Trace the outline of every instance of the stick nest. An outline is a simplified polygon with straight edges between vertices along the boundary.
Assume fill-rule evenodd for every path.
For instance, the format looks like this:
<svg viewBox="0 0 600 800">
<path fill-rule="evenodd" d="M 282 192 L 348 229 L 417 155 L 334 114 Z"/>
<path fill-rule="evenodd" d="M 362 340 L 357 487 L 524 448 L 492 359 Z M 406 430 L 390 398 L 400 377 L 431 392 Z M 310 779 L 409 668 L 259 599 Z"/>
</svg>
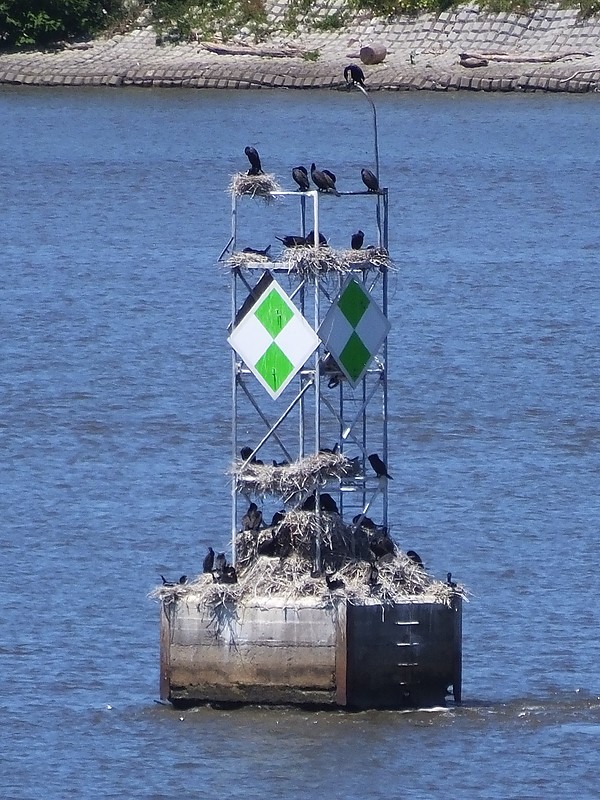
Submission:
<svg viewBox="0 0 600 800">
<path fill-rule="evenodd" d="M 256 253 L 248 253 L 240 251 L 232 253 L 228 259 L 222 263 L 228 268 L 255 266 L 257 263 L 264 264 L 269 264 L 272 260 L 267 256 Z"/>
<path fill-rule="evenodd" d="M 237 536 L 237 568 L 238 582 L 234 584 L 221 584 L 215 581 L 212 574 L 200 574 L 188 584 L 156 587 L 151 593 L 152 597 L 169 602 L 188 598 L 196 603 L 215 608 L 225 604 L 268 597 L 276 597 L 288 602 L 307 597 L 315 598 L 323 606 L 330 605 L 336 597 L 355 604 L 374 603 L 388 605 L 399 602 L 434 602 L 450 605 L 455 595 L 467 600 L 467 592 L 462 585 L 453 586 L 435 579 L 397 548 L 394 552 L 377 559 L 372 554 L 368 557 L 368 535 L 364 528 L 345 525 L 338 515 L 321 511 L 320 518 L 313 512 L 292 510 L 275 526 L 258 531 L 242 531 Z M 324 575 L 317 575 L 313 572 L 317 535 L 320 535 L 321 558 L 326 573 L 335 572 L 335 580 L 344 584 L 330 590 Z M 269 556 L 259 554 L 260 546 L 268 539 L 281 541 L 280 555 Z"/>
<path fill-rule="evenodd" d="M 355 270 L 372 271 L 393 270 L 393 263 L 387 251 L 383 248 L 369 248 L 362 250 L 338 250 L 323 246 L 316 248 L 308 245 L 286 249 L 280 259 L 284 267 L 290 272 L 295 272 L 307 279 L 314 278 L 327 274 L 347 274 Z"/>
<path fill-rule="evenodd" d="M 360 466 L 356 460 L 351 460 L 342 454 L 328 453 L 317 453 L 288 465 L 280 466 L 272 466 L 265 464 L 246 463 L 241 460 L 234 465 L 233 472 L 239 491 L 261 495 L 277 494 L 283 497 L 286 503 L 294 498 L 306 495 L 315 489 L 317 485 L 321 486 L 330 481 L 339 481 L 357 476 L 360 472 Z"/>
<path fill-rule="evenodd" d="M 282 190 L 272 174 L 248 175 L 245 173 L 237 173 L 233 175 L 229 188 L 230 193 L 236 196 L 246 196 L 263 198 L 267 202 L 272 202 L 274 198 L 271 193 Z"/>
</svg>

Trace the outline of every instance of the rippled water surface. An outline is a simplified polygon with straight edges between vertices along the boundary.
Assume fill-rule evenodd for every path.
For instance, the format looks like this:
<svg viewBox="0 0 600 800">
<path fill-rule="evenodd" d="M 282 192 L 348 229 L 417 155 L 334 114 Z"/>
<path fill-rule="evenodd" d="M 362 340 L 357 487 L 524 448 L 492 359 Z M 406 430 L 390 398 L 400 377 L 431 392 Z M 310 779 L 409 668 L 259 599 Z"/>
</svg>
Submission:
<svg viewBox="0 0 600 800">
<path fill-rule="evenodd" d="M 372 164 L 371 116 L 361 95 L 341 93 L 1 90 L 0 95 L 0 498 L 3 613 L 0 618 L 1 793 L 7 800 L 110 797 L 319 798 L 500 798 L 597 797 L 600 762 L 599 521 L 600 249 L 600 105 L 595 97 L 498 96 L 403 94 L 377 95 L 382 179 L 391 189 L 391 249 L 400 270 L 391 278 L 390 472 L 394 535 L 404 548 L 415 547 L 438 577 L 451 570 L 472 592 L 464 611 L 464 705 L 425 712 L 349 714 L 270 709 L 176 711 L 158 703 L 158 608 L 147 596 L 159 574 L 195 573 L 208 543 L 227 546 L 229 434 L 228 278 L 214 262 L 229 237 L 229 200 L 225 190 L 233 171 L 245 168 L 244 145 L 257 146 L 267 169 L 287 183 L 290 166 L 315 161 L 336 171 L 340 188 L 356 187 L 359 167 Z M 362 221 L 343 210 L 340 224 L 328 233 L 339 247 Z M 277 232 L 262 208 L 252 246 L 265 247 Z"/>
</svg>

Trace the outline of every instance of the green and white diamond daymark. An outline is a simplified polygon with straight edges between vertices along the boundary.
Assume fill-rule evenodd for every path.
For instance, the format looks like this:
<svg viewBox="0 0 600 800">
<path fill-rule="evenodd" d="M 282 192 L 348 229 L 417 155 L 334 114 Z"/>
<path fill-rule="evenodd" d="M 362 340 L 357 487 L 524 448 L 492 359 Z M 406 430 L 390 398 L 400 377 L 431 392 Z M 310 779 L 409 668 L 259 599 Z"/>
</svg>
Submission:
<svg viewBox="0 0 600 800">
<path fill-rule="evenodd" d="M 372 297 L 356 279 L 350 276 L 343 285 L 340 292 L 320 326 L 318 333 L 321 340 L 338 364 L 350 383 L 354 387 L 361 381 L 370 363 L 381 347 L 390 329 L 390 323 Z"/>
<path fill-rule="evenodd" d="M 268 287 L 234 329 L 228 341 L 273 399 L 277 398 L 301 368 L 320 343 L 315 332 L 281 287 L 276 281 L 272 281 Z"/>
</svg>

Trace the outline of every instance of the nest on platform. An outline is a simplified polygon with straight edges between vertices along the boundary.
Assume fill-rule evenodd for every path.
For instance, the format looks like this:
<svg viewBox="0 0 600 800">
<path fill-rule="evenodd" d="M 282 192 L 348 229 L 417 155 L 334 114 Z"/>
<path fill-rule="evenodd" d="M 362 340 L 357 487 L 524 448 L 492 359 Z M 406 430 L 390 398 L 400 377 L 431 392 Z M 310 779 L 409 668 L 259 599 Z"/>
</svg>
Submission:
<svg viewBox="0 0 600 800">
<path fill-rule="evenodd" d="M 450 605 L 455 595 L 467 600 L 467 592 L 461 584 L 455 586 L 435 579 L 398 548 L 382 557 L 363 557 L 354 551 L 361 548 L 360 539 L 365 537 L 364 528 L 356 538 L 355 526 L 344 525 L 339 515 L 322 512 L 318 521 L 314 512 L 290 511 L 277 526 L 259 532 L 245 531 L 237 535 L 237 584 L 220 584 L 211 573 L 201 574 L 185 585 L 159 586 L 151 593 L 152 597 L 172 603 L 181 598 L 216 609 L 222 605 L 261 598 L 276 597 L 288 602 L 308 597 L 314 598 L 325 607 L 337 599 L 344 599 L 353 604 L 374 603 L 387 605 L 399 602 L 434 602 Z M 283 536 L 280 554 L 271 556 L 259 553 L 260 541 L 268 537 L 275 540 L 285 525 L 290 529 Z M 320 545 L 323 573 L 318 575 L 314 570 L 317 531 L 320 531 Z"/>
<path fill-rule="evenodd" d="M 316 247 L 310 246 L 301 246 L 290 248 L 286 248 L 280 260 L 288 272 L 295 272 L 307 279 L 314 278 L 325 275 L 345 275 L 358 269 L 365 271 L 382 271 L 388 269 L 393 269 L 393 262 L 384 248 L 369 248 L 362 250 L 338 250 L 325 246 Z"/>
<path fill-rule="evenodd" d="M 233 175 L 229 188 L 230 193 L 235 196 L 242 196 L 259 197 L 268 202 L 274 201 L 273 193 L 281 190 L 280 186 L 275 179 L 274 175 L 265 173 L 258 175 L 249 175 L 245 173 L 237 173 Z"/>
<path fill-rule="evenodd" d="M 266 255 L 255 252 L 246 252 L 240 251 L 231 254 L 223 263 L 228 268 L 241 268 L 251 266 L 258 264 L 269 264 L 272 260 Z"/>
<path fill-rule="evenodd" d="M 307 495 L 319 485 L 323 485 L 330 481 L 339 481 L 357 476 L 360 472 L 360 465 L 357 459 L 348 459 L 345 455 L 337 453 L 316 453 L 287 465 L 277 466 L 239 461 L 234 465 L 233 472 L 239 491 L 261 495 L 277 494 L 283 497 L 285 502 L 289 502 L 292 498 Z"/>
</svg>

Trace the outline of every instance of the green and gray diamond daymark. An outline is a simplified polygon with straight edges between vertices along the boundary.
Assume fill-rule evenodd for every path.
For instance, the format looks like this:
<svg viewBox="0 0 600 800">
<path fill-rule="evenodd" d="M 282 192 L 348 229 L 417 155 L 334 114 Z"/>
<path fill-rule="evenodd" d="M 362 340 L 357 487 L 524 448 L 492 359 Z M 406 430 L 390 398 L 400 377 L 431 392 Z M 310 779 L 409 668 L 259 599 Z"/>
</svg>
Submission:
<svg viewBox="0 0 600 800">
<path fill-rule="evenodd" d="M 324 319 L 319 329 L 319 335 L 325 346 L 339 365 L 352 386 L 356 386 L 362 378 L 386 337 L 390 327 L 389 322 L 369 292 L 354 277 L 349 276 Z"/>
<path fill-rule="evenodd" d="M 276 281 L 272 281 L 264 293 L 252 304 L 246 299 L 243 307 L 249 305 L 249 308 L 235 327 L 228 340 L 231 345 L 272 398 L 276 399 L 306 362 L 319 344 L 319 340 L 315 332 L 281 287 Z"/>
</svg>

